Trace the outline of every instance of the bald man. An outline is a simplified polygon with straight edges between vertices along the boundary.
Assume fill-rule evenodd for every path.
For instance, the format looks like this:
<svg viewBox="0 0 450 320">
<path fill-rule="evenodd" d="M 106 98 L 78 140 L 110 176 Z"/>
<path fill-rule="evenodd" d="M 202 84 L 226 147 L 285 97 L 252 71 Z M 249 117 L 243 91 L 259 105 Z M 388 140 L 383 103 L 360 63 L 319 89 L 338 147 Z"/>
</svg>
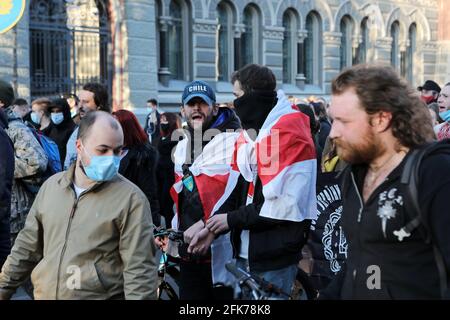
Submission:
<svg viewBox="0 0 450 320">
<path fill-rule="evenodd" d="M 118 174 L 123 142 L 123 133 L 119 123 L 108 113 L 101 111 L 88 113 L 81 122 L 76 142 L 77 160 L 67 171 L 54 175 L 42 186 L 28 216 L 25 227 L 20 233 L 0 275 L 0 299 L 9 299 L 16 289 L 31 274 L 35 299 L 156 299 L 157 273 L 150 206 L 146 197 L 136 186 Z"/>
</svg>

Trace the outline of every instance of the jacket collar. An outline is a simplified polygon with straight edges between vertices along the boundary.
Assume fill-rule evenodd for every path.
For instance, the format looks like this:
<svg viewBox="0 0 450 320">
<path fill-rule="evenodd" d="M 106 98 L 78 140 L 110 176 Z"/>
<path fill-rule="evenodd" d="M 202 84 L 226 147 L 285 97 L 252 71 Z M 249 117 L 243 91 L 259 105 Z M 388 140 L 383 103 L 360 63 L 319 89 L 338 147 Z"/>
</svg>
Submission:
<svg viewBox="0 0 450 320">
<path fill-rule="evenodd" d="M 58 182 L 62 188 L 72 188 L 74 184 L 74 178 L 75 170 L 77 163 L 78 162 L 75 162 L 69 167 L 67 171 L 65 171 L 63 175 L 59 178 Z M 117 175 L 112 181 L 102 182 L 98 182 L 91 187 L 85 192 L 95 192 L 100 191 L 104 187 L 110 183 L 119 179 Z"/>
<path fill-rule="evenodd" d="M 363 183 L 368 170 L 368 165 L 366 164 L 360 164 L 356 165 L 351 165 L 351 171 L 354 175 L 359 188 L 362 188 Z M 412 150 L 410 150 L 402 160 L 399 165 L 393 169 L 393 170 L 387 177 L 388 181 L 393 181 L 398 179 L 402 176 L 403 168 L 407 159 L 411 154 Z"/>
</svg>

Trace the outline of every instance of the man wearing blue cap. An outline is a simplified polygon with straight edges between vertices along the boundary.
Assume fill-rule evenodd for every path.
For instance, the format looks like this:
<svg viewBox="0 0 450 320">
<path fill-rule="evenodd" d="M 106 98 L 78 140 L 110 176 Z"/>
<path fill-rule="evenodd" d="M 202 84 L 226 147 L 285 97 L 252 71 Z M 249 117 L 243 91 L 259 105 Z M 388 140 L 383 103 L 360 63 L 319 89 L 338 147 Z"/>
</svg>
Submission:
<svg viewBox="0 0 450 320">
<path fill-rule="evenodd" d="M 205 223 L 212 211 L 211 204 L 219 193 L 223 184 L 215 182 L 223 178 L 216 179 L 197 173 L 208 170 L 208 164 L 213 157 L 216 161 L 217 152 L 206 152 L 206 146 L 210 143 L 210 148 L 221 143 L 227 139 L 228 130 L 234 131 L 241 128 L 240 122 L 233 110 L 228 108 L 217 108 L 216 103 L 216 97 L 214 91 L 205 81 L 194 81 L 185 87 L 182 97 L 182 109 L 188 125 L 186 132 L 186 138 L 179 142 L 174 156 L 175 160 L 175 169 L 178 182 L 173 186 L 177 194 L 174 198 L 177 209 L 177 214 L 172 225 L 177 226 L 178 230 L 183 231 L 186 244 L 179 247 L 179 253 L 181 258 L 180 267 L 180 281 L 179 286 L 181 299 L 194 300 L 209 300 L 218 298 L 213 289 L 213 282 L 211 249 L 204 255 L 193 254 L 187 251 L 188 245 L 195 235 L 205 227 Z"/>
</svg>

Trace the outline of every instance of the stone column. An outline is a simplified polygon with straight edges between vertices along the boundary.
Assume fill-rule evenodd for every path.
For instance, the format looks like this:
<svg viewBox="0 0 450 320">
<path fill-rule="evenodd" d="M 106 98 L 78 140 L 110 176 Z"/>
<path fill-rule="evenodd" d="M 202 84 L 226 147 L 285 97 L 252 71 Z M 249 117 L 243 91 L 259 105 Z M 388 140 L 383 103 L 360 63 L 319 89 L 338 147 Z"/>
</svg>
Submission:
<svg viewBox="0 0 450 320">
<path fill-rule="evenodd" d="M 245 25 L 243 24 L 236 24 L 233 26 L 234 36 L 233 35 L 234 43 L 234 69 L 237 70 L 243 67 L 242 56 L 242 42 L 241 37 L 243 32 L 244 34 L 245 30 Z"/>
<path fill-rule="evenodd" d="M 439 75 L 442 71 L 438 69 L 438 65 L 436 63 L 436 58 L 438 50 L 438 46 L 437 42 L 427 42 L 422 44 L 422 48 L 421 53 L 422 53 L 423 75 L 424 79 L 420 83 L 428 79 L 432 79 L 439 82 L 435 77 L 437 72 Z M 440 81 L 443 82 L 445 81 Z"/>
<path fill-rule="evenodd" d="M 340 70 L 340 54 L 341 36 L 341 32 L 323 32 L 323 72 L 324 77 L 323 82 L 323 87 L 326 94 L 331 94 L 331 83 L 334 78 L 339 74 Z"/>
<path fill-rule="evenodd" d="M 150 0 L 142 0 L 140 1 L 125 1 L 123 13 L 122 42 L 123 62 L 121 68 L 123 68 L 122 83 L 120 88 L 121 104 L 117 108 L 125 108 L 133 110 L 141 120 L 145 113 L 146 101 L 150 98 L 156 98 L 158 94 L 158 67 L 156 45 L 156 32 L 155 9 L 154 1 Z"/>
<path fill-rule="evenodd" d="M 359 63 L 358 58 L 358 54 L 359 54 L 358 50 L 362 42 L 362 36 L 358 35 L 354 35 L 352 39 L 352 65 Z"/>
<path fill-rule="evenodd" d="M 194 65 L 193 76 L 194 80 L 199 79 L 211 82 L 216 82 L 216 54 L 221 54 L 216 52 L 217 34 L 217 29 L 218 25 L 216 20 L 209 20 L 195 19 L 193 26 L 193 41 L 194 45 L 193 50 L 193 59 Z"/>
<path fill-rule="evenodd" d="M 304 53 L 304 40 L 307 36 L 307 30 L 300 30 L 298 31 L 297 40 L 297 74 L 295 79 L 296 81 L 296 85 L 299 89 L 304 90 L 306 77 L 305 78 L 304 71 L 304 58 L 305 60 Z"/>
<path fill-rule="evenodd" d="M 392 38 L 390 37 L 386 37 L 384 38 L 380 38 L 375 41 L 374 52 L 374 60 L 372 61 L 376 61 L 379 63 L 389 65 L 391 64 L 391 50 Z"/>
<path fill-rule="evenodd" d="M 262 64 L 265 65 L 271 69 L 275 75 L 278 83 L 281 84 L 283 79 L 283 50 L 284 28 L 280 27 L 265 27 L 263 33 L 262 43 L 263 49 Z"/>
<path fill-rule="evenodd" d="M 407 54 L 407 50 L 410 44 L 410 41 L 408 40 L 404 41 L 402 41 L 399 46 L 400 58 L 400 75 L 406 78 L 407 80 L 407 67 L 406 63 L 407 63 L 406 58 Z"/>
<path fill-rule="evenodd" d="M 167 87 L 171 78 L 171 74 L 168 65 L 168 56 L 169 52 L 168 37 L 167 32 L 168 34 L 168 27 L 170 23 L 170 17 L 160 17 L 156 23 L 159 23 L 159 50 L 160 64 L 158 72 L 158 76 L 159 80 L 163 85 Z"/>
</svg>

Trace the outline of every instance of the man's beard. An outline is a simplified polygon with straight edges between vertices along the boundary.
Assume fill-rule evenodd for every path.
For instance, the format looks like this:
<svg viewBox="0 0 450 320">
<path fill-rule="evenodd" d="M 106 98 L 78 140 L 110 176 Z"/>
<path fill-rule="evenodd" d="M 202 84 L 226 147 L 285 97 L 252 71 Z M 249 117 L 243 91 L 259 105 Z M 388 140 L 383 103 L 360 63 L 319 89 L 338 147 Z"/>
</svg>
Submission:
<svg viewBox="0 0 450 320">
<path fill-rule="evenodd" d="M 361 143 L 357 144 L 353 144 L 342 141 L 338 139 L 334 139 L 334 143 L 336 144 L 337 152 L 340 159 L 351 164 L 368 164 L 372 162 L 376 157 L 384 152 L 385 148 L 384 144 L 380 140 L 372 131 L 368 130 L 366 136 Z"/>
<path fill-rule="evenodd" d="M 198 130 L 205 131 L 210 128 L 211 124 L 212 126 L 212 121 L 214 116 L 212 113 L 208 114 L 200 113 L 202 115 L 203 119 L 203 121 L 201 127 L 196 126 L 195 128 L 193 124 L 194 122 L 194 121 L 191 117 L 187 122 L 190 128 L 194 130 Z"/>
</svg>

